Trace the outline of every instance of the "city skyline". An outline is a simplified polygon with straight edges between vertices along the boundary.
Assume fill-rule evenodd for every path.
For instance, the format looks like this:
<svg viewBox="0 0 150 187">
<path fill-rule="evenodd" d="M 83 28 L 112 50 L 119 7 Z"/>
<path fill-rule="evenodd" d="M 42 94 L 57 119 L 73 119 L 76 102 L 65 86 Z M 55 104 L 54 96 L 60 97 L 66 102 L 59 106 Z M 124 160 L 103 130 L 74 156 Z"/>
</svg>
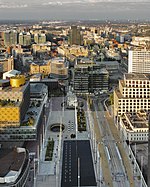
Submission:
<svg viewBox="0 0 150 187">
<path fill-rule="evenodd" d="M 47 0 L 42 1 L 36 0 L 31 2 L 27 0 L 22 2 L 18 0 L 10 1 L 11 0 L 3 1 L 5 0 L 0 0 L 0 20 L 11 20 L 15 19 L 22 20 L 45 20 L 43 19 L 50 20 L 103 20 L 108 19 L 113 20 L 111 19 L 130 20 L 149 20 L 150 14 L 149 10 L 150 4 L 147 0 L 137 0 L 133 1 L 129 0 L 124 1 L 114 0 L 108 0 L 104 2 L 104 0 L 72 0 L 74 1 L 66 0 L 61 0 L 57 1 Z"/>
</svg>

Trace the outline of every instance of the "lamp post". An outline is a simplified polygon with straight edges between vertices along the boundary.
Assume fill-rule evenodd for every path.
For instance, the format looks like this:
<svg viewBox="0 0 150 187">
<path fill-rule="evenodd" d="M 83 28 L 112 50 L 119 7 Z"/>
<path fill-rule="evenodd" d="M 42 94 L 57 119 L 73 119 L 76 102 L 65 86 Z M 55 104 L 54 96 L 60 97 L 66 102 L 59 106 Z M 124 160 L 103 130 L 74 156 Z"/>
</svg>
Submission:
<svg viewBox="0 0 150 187">
<path fill-rule="evenodd" d="M 46 120 L 46 115 L 44 115 L 44 119 L 43 130 L 43 149 L 44 147 L 45 140 L 46 134 L 46 124 L 47 120 L 46 122 L 47 118 Z"/>
<path fill-rule="evenodd" d="M 142 187 L 143 183 L 143 175 L 142 177 L 143 169 L 143 156 L 141 156 L 141 183 L 140 187 Z"/>
<path fill-rule="evenodd" d="M 134 175 L 136 175 L 136 150 L 137 152 L 136 146 L 136 142 L 135 145 L 135 153 L 134 166 Z"/>
<path fill-rule="evenodd" d="M 80 158 L 78 156 L 78 187 L 80 187 Z"/>
<path fill-rule="evenodd" d="M 36 158 L 34 158 L 33 162 L 34 160 L 34 187 L 36 187 L 36 169 L 35 162 L 38 162 L 38 159 Z"/>
</svg>

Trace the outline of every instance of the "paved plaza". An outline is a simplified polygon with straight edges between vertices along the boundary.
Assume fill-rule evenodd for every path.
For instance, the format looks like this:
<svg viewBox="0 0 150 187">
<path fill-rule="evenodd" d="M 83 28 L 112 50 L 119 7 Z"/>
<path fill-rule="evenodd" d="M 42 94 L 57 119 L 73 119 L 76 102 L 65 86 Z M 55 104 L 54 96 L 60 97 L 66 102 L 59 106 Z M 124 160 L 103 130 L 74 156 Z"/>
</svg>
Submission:
<svg viewBox="0 0 150 187">
<path fill-rule="evenodd" d="M 87 126 L 87 131 L 83 132 L 77 132 L 77 128 L 75 122 L 75 110 L 71 110 L 65 109 L 63 110 L 62 104 L 64 99 L 60 98 L 53 98 L 49 104 L 49 106 L 51 109 L 48 116 L 44 140 L 44 143 L 40 152 L 40 157 L 39 168 L 37 172 L 35 187 L 45 187 L 49 186 L 50 187 L 61 186 L 61 178 L 62 180 L 62 187 L 67 187 L 77 185 L 76 181 L 77 175 L 77 165 L 76 158 L 77 160 L 76 153 L 76 137 L 78 141 L 77 145 L 78 149 L 78 154 L 81 159 L 81 184 L 84 186 L 96 186 L 96 182 L 93 163 L 91 150 L 90 145 L 89 137 L 90 137 L 89 133 L 89 129 Z M 71 170 L 73 173 L 73 183 L 71 184 L 64 184 L 64 175 L 59 174 L 64 172 L 64 162 L 65 157 L 68 158 L 69 153 L 64 151 L 63 150 L 66 145 L 66 142 L 69 142 L 71 149 L 71 160 L 72 166 Z M 48 140 L 49 138 L 54 140 L 54 148 L 52 161 L 45 161 L 45 156 Z M 58 132 L 52 132 L 51 127 L 55 124 L 64 124 L 64 129 L 62 133 L 59 132 L 61 128 L 57 128 Z M 74 138 L 70 138 L 73 133 L 75 136 Z"/>
</svg>

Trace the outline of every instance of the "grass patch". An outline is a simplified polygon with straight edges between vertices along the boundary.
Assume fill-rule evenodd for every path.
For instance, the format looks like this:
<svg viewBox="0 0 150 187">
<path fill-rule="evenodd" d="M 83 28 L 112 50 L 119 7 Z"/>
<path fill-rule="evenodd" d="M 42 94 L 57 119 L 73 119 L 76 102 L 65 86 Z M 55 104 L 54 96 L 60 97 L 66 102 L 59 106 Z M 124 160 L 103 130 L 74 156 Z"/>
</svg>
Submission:
<svg viewBox="0 0 150 187">
<path fill-rule="evenodd" d="M 45 161 L 52 161 L 53 156 L 54 144 L 54 140 L 52 139 L 51 141 L 50 137 L 48 140 L 46 152 L 45 157 Z"/>
</svg>

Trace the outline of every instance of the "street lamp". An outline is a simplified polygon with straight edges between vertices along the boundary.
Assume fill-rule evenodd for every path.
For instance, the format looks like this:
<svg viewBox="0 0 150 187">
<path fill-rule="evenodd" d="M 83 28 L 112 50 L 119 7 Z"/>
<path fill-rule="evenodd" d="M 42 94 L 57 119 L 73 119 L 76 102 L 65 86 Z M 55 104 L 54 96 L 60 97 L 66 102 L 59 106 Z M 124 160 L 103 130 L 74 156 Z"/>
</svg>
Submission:
<svg viewBox="0 0 150 187">
<path fill-rule="evenodd" d="M 36 158 L 34 158 L 33 162 L 34 160 L 34 187 L 36 187 L 36 171 L 35 162 L 38 162 L 38 159 Z"/>
</svg>

